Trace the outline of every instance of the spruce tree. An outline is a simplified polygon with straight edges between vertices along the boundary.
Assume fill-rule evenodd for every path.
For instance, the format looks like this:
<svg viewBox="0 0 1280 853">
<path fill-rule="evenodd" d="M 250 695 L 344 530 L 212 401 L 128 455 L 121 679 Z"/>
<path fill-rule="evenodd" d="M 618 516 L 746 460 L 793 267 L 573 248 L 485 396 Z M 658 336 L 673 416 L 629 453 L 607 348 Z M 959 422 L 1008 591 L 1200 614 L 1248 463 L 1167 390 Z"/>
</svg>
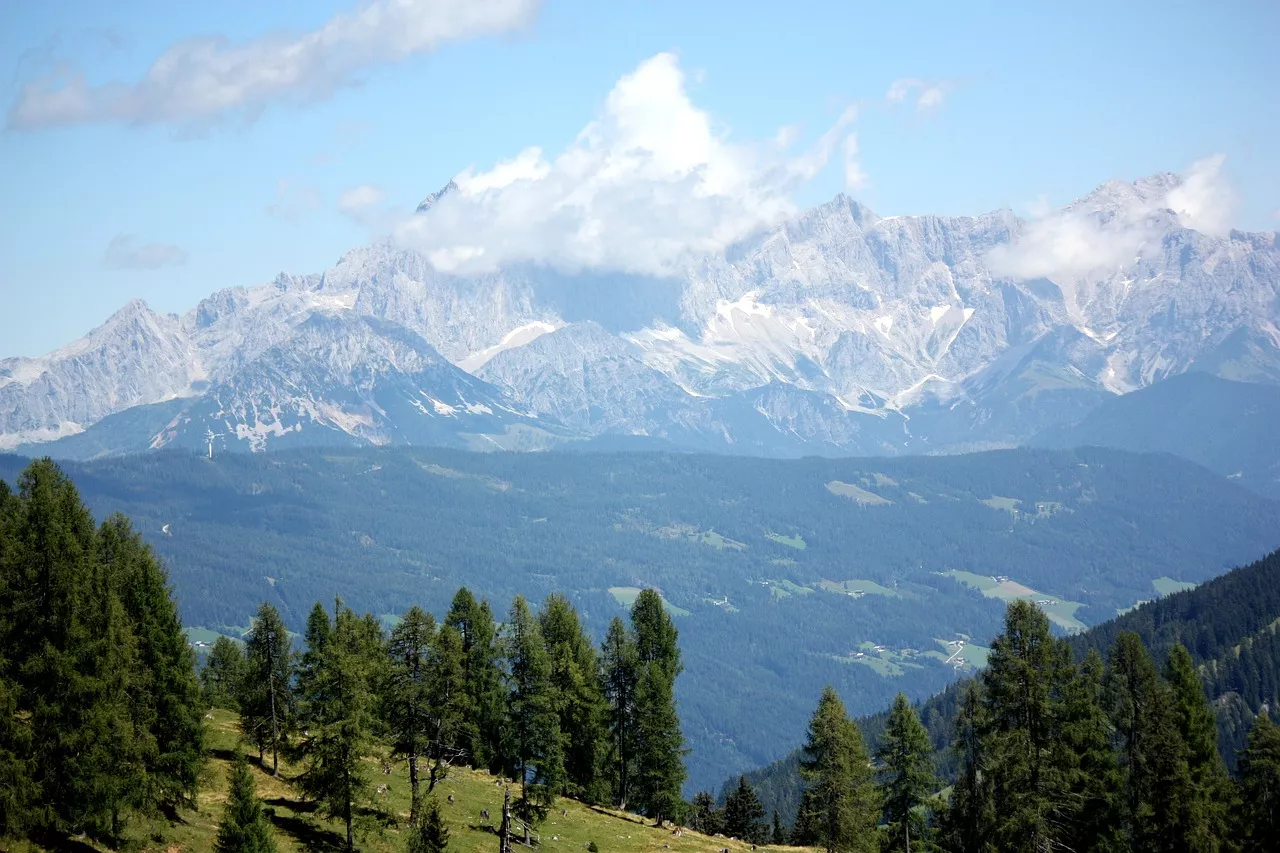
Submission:
<svg viewBox="0 0 1280 853">
<path fill-rule="evenodd" d="M 715 835 L 724 831 L 724 814 L 717 806 L 715 798 L 710 791 L 701 791 L 696 793 L 692 800 L 688 822 L 691 829 L 706 835 Z"/>
<path fill-rule="evenodd" d="M 273 853 L 277 850 L 273 830 L 263 811 L 261 802 L 256 794 L 251 772 L 242 755 L 238 755 L 230 768 L 228 799 L 218 826 L 215 848 L 216 853 Z"/>
<path fill-rule="evenodd" d="M 201 672 L 202 696 L 207 706 L 239 711 L 239 697 L 243 692 L 247 668 L 245 653 L 242 645 L 225 636 L 218 636 Z"/>
<path fill-rule="evenodd" d="M 782 824 L 780 812 L 776 807 L 773 811 L 771 839 L 768 842 L 776 846 L 781 846 L 787 844 L 787 839 L 785 830 Z"/>
<path fill-rule="evenodd" d="M 985 746 L 982 735 L 987 725 L 985 707 L 978 682 L 970 681 L 964 686 L 957 715 L 952 750 L 959 763 L 959 770 L 948 806 L 941 822 L 941 840 L 946 849 L 955 853 L 987 853 L 994 850 L 995 803 L 987 771 Z"/>
<path fill-rule="evenodd" d="M 318 804 L 324 815 L 344 821 L 347 851 L 354 851 L 354 825 L 357 809 L 369 801 L 371 786 L 364 757 L 372 752 L 376 723 L 376 688 L 383 670 L 384 642 L 379 625 L 371 616 L 360 618 L 340 601 L 336 601 L 332 630 L 319 653 L 310 692 L 302 696 L 306 729 L 300 740 L 298 753 L 305 766 L 297 781 L 305 796 Z"/>
<path fill-rule="evenodd" d="M 9 675 L 9 663 L 0 651 L 0 838 L 23 836 L 35 821 L 34 811 L 39 801 L 39 791 L 31 775 L 30 730 L 18 717 L 18 687 Z"/>
<path fill-rule="evenodd" d="M 1063 697 L 1060 729 L 1055 758 L 1067 771 L 1068 798 L 1059 816 L 1065 831 L 1065 845 L 1068 849 L 1101 851 L 1117 849 L 1118 818 L 1117 807 L 1121 789 L 1120 771 L 1112 745 L 1114 731 L 1105 709 L 1104 681 L 1105 666 L 1098 651 L 1091 649 L 1066 687 Z"/>
<path fill-rule="evenodd" d="M 1275 850 L 1276 841 L 1280 838 L 1280 730 L 1265 712 L 1257 718 L 1249 735 L 1247 747 L 1241 753 L 1239 762 L 1240 776 L 1239 820 L 1237 826 L 1244 853 L 1268 853 Z"/>
<path fill-rule="evenodd" d="M 420 796 L 419 759 L 428 751 L 433 733 L 433 717 L 430 692 L 431 685 L 432 649 L 435 638 L 435 622 L 431 615 L 415 606 L 405 613 L 401 621 L 392 631 L 388 639 L 389 673 L 382 707 L 390 734 L 392 753 L 407 758 L 411 793 L 410 822 L 415 822 L 419 814 Z"/>
<path fill-rule="evenodd" d="M 1161 679 L 1151 658 L 1137 634 L 1126 631 L 1119 634 L 1111 654 L 1107 684 L 1108 704 L 1119 742 L 1123 786 L 1120 801 L 1120 842 L 1134 849 L 1171 850 L 1188 850 L 1188 819 L 1192 788 L 1186 748 L 1176 725 L 1171 691 Z"/>
<path fill-rule="evenodd" d="M 811 823 L 814 834 L 812 840 L 831 853 L 837 851 L 870 852 L 878 847 L 876 828 L 880 807 L 872 779 L 873 772 L 860 732 L 848 715 L 835 689 L 828 685 L 824 690 L 808 727 L 808 736 L 800 763 L 802 776 L 809 782 L 804 810 L 806 823 Z"/>
<path fill-rule="evenodd" d="M 550 662 L 538 625 L 522 596 L 515 596 L 506 628 L 509 691 L 507 704 L 515 770 L 521 786 L 516 810 L 527 826 L 543 819 L 554 800 L 555 791 L 563 784 L 563 747 L 551 684 Z"/>
<path fill-rule="evenodd" d="M 449 832 L 443 821 L 438 802 L 432 797 L 427 799 L 425 807 L 418 819 L 412 819 L 407 844 L 407 853 L 444 853 L 448 847 Z"/>
<path fill-rule="evenodd" d="M 753 787 L 749 784 L 744 776 L 740 776 L 736 789 L 727 796 L 724 811 L 724 831 L 726 835 L 752 844 L 763 843 L 766 826 L 763 822 L 764 810 Z"/>
<path fill-rule="evenodd" d="M 288 742 L 295 718 L 294 697 L 290 686 L 293 673 L 293 656 L 290 639 L 278 611 L 265 601 L 260 607 L 246 641 L 247 666 L 243 693 L 240 699 L 240 723 L 242 732 L 258 749 L 260 762 L 266 748 L 270 747 L 272 758 L 272 776 L 279 776 L 279 752 Z"/>
<path fill-rule="evenodd" d="M 1015 601 L 1007 608 L 1004 632 L 995 639 L 982 678 L 986 708 L 986 727 L 983 733 L 986 767 L 996 805 L 995 844 L 1002 849 L 1037 850 L 1059 846 L 1062 840 L 1062 827 L 1056 819 L 1068 800 L 1066 772 L 1056 759 L 1059 691 L 1073 674 L 1069 657 L 1064 656 L 1051 634 L 1047 617 L 1031 602 Z"/>
<path fill-rule="evenodd" d="M 1232 786 L 1218 748 L 1217 724 L 1204 692 L 1204 686 L 1188 651 L 1180 644 L 1175 644 L 1170 650 L 1165 669 L 1165 678 L 1171 690 L 1172 711 L 1179 736 L 1185 747 L 1191 788 L 1185 814 L 1187 845 L 1190 850 L 1214 852 L 1221 849 L 1230 832 L 1228 822 L 1231 804 Z"/>
<path fill-rule="evenodd" d="M 619 808 L 626 809 L 630 799 L 636 751 L 636 693 L 638 685 L 640 665 L 635 644 L 621 619 L 616 617 L 610 623 L 602 649 L 602 686 L 606 702 L 606 722 L 610 740 L 609 749 L 610 759 L 607 773 L 613 792 L 613 801 Z"/>
<path fill-rule="evenodd" d="M 928 822 L 922 808 L 929 797 L 938 787 L 933 766 L 932 747 L 928 735 L 915 710 L 902 693 L 898 693 L 892 706 L 877 757 L 882 768 L 880 789 L 887 834 L 885 849 L 906 851 L 923 849 Z"/>
<path fill-rule="evenodd" d="M 600 801 L 608 796 L 601 775 L 605 745 L 605 703 L 598 674 L 599 663 L 594 647 L 582 627 L 576 612 L 566 597 L 554 593 L 547 598 L 539 615 L 539 625 L 550 659 L 551 681 L 560 727 L 565 743 L 565 793 L 588 802 Z"/>
</svg>

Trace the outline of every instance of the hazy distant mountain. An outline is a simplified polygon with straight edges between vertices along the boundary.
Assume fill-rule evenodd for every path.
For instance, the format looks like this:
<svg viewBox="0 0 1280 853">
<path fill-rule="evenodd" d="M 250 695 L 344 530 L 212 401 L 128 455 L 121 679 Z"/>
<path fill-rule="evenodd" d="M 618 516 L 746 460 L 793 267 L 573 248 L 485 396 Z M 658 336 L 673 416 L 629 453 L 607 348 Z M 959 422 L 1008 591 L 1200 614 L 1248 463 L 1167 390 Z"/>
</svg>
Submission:
<svg viewBox="0 0 1280 853">
<path fill-rule="evenodd" d="M 353 250 L 323 275 L 281 276 L 268 285 L 221 290 L 181 317 L 157 315 L 140 302 L 131 303 L 84 338 L 43 357 L 0 360 L 0 448 L 64 439 L 47 451 L 70 456 L 201 441 L 221 433 L 230 449 L 257 450 L 286 443 L 429 443 L 538 448 L 565 441 L 645 437 L 674 446 L 767 454 L 925 452 L 1011 445 L 1055 426 L 1076 422 L 1106 400 L 1192 369 L 1255 382 L 1280 383 L 1280 251 L 1275 234 L 1205 234 L 1187 227 L 1167 204 L 1180 179 L 1160 174 L 1131 184 L 1112 182 L 1044 220 L 1025 222 L 1004 211 L 976 217 L 879 217 L 844 195 L 663 280 L 599 273 L 567 275 L 527 265 L 475 277 L 438 272 L 422 255 L 381 243 Z M 173 429 L 155 413 L 118 414 L 156 404 L 183 414 Z M 427 217 L 450 197 L 448 187 L 424 200 L 417 215 Z"/>
<path fill-rule="evenodd" d="M 1077 423 L 1047 429 L 1031 441 L 1038 446 L 1062 448 L 1092 445 L 1130 450 L 1167 452 L 1187 458 L 1268 496 L 1280 499 L 1280 387 L 1230 381 L 1195 370 L 1122 397 L 1113 397 Z"/>
</svg>

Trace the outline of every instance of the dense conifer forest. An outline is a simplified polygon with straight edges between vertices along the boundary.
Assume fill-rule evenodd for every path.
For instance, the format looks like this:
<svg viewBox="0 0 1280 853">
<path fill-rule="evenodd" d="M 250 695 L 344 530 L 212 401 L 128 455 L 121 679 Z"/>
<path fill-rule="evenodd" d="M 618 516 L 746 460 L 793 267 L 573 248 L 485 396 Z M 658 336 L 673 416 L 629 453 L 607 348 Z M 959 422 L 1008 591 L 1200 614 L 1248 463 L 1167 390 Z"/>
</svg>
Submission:
<svg viewBox="0 0 1280 853">
<path fill-rule="evenodd" d="M 856 717 L 888 707 L 898 691 L 921 700 L 974 669 L 986 643 L 999 629 L 1005 603 L 945 573 L 1002 577 L 1060 605 L 1055 630 L 1101 623 L 1140 600 L 1154 598 L 1159 576 L 1193 584 L 1257 557 L 1280 545 L 1280 505 L 1175 457 L 1089 449 L 1073 451 L 1013 450 L 954 457 L 778 460 L 654 453 L 490 455 L 428 448 L 329 449 L 203 457 L 175 451 L 65 465 L 97 517 L 125 512 L 168 566 L 184 623 L 209 643 L 214 632 L 239 639 L 264 599 L 276 607 L 288 631 L 303 634 L 313 603 L 340 597 L 357 613 L 374 613 L 388 629 L 413 603 L 441 618 L 461 585 L 491 602 L 500 620 L 516 594 L 536 605 L 554 592 L 569 598 L 589 635 L 601 640 L 641 588 L 658 588 L 681 632 L 683 676 L 676 681 L 692 788 L 709 788 L 789 752 L 802 738 L 813 698 L 830 682 Z M 0 456 L 0 476 L 12 482 L 29 460 Z M 962 638 L 979 657 L 947 661 Z"/>
<path fill-rule="evenodd" d="M 0 839 L 39 847 L 163 848 L 203 797 L 216 795 L 220 817 L 211 846 L 222 852 L 277 850 L 280 816 L 256 792 L 258 782 L 286 785 L 313 817 L 337 828 L 328 844 L 352 851 L 373 831 L 381 850 L 392 836 L 401 849 L 444 853 L 453 831 L 477 831 L 445 817 L 455 783 L 481 773 L 506 787 L 506 803 L 490 831 L 494 846 L 546 847 L 569 799 L 663 827 L 758 846 L 804 845 L 829 851 L 1271 850 L 1280 834 L 1280 732 L 1268 715 L 1276 700 L 1256 660 L 1241 722 L 1237 761 L 1225 762 L 1211 692 L 1238 677 L 1226 662 L 1269 653 L 1273 621 L 1265 616 L 1280 560 L 1278 554 L 1196 591 L 1145 607 L 1083 637 L 1055 637 L 1047 614 L 1031 601 L 1011 603 L 984 671 L 920 712 L 900 693 L 883 716 L 858 722 L 830 685 L 817 697 L 798 759 L 798 803 L 793 820 L 766 806 L 748 777 L 739 777 L 722 802 L 706 791 L 684 801 L 686 745 L 673 689 L 683 670 L 680 632 L 660 594 L 646 588 L 596 643 L 569 599 L 552 593 L 535 606 L 518 594 L 501 613 L 463 587 L 440 617 L 413 605 L 392 626 L 337 599 L 312 606 L 301 634 L 291 634 L 275 605 L 263 601 L 243 638 L 219 637 L 198 672 L 162 565 L 123 515 L 96 524 L 69 478 L 49 460 L 39 460 L 22 472 L 15 491 L 0 483 Z M 389 805 L 377 771 L 397 764 L 406 766 L 409 794 L 402 809 Z M 237 747 L 212 751 L 210 733 L 221 719 L 233 720 Z M 226 765 L 225 788 L 210 792 L 208 766 L 215 759 Z M 949 719 L 941 761 L 937 731 Z"/>
</svg>

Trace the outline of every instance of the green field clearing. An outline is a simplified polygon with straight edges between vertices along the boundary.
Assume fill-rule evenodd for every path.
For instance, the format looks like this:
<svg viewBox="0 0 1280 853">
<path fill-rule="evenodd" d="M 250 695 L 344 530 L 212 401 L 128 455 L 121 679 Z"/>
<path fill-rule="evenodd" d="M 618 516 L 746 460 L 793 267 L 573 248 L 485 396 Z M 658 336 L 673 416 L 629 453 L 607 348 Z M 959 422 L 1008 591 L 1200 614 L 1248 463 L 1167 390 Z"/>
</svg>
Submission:
<svg viewBox="0 0 1280 853">
<path fill-rule="evenodd" d="M 945 662 L 949 661 L 953 664 L 958 660 L 962 660 L 968 665 L 979 670 L 986 667 L 990 652 L 989 648 L 966 642 L 962 648 L 948 644 L 947 640 L 935 639 L 941 651 L 928 651 L 923 654 Z"/>
<path fill-rule="evenodd" d="M 711 529 L 700 534 L 698 541 L 720 550 L 732 549 L 733 550 L 744 551 L 748 548 L 746 544 L 724 536 Z"/>
<path fill-rule="evenodd" d="M 980 502 L 993 509 L 1002 510 L 1012 514 L 1018 511 L 1018 507 L 1022 502 L 1017 499 L 1000 496 L 993 496 Z"/>
<path fill-rule="evenodd" d="M 766 534 L 768 539 L 783 545 L 802 551 L 806 549 L 807 545 L 803 539 L 798 533 L 791 536 L 785 536 L 772 532 Z"/>
<path fill-rule="evenodd" d="M 808 595 L 814 592 L 812 588 L 800 585 L 786 579 L 780 580 L 767 579 L 761 582 L 770 588 L 771 593 L 774 598 L 785 598 L 794 595 Z"/>
<path fill-rule="evenodd" d="M 888 505 L 894 502 L 881 496 L 855 485 L 834 480 L 826 484 L 826 489 L 833 494 L 851 499 L 860 505 Z"/>
<path fill-rule="evenodd" d="M 873 472 L 869 475 L 877 486 L 891 486 L 896 487 L 899 485 L 898 481 L 884 474 L 876 472 Z"/>
<path fill-rule="evenodd" d="M 952 577 L 966 585 L 979 590 L 987 597 L 999 599 L 1007 602 L 1020 599 L 1035 602 L 1052 622 L 1067 631 L 1077 631 L 1085 629 L 1086 625 L 1075 617 L 1075 613 L 1083 603 L 1057 599 L 1050 595 L 1030 588 L 1011 579 L 997 581 L 994 577 L 956 570 L 940 573 Z"/>
<path fill-rule="evenodd" d="M 900 592 L 869 580 L 859 579 L 852 579 L 843 581 L 832 581 L 824 580 L 819 582 L 819 587 L 827 591 L 858 597 L 866 595 L 878 595 L 890 597 L 902 597 Z"/>
<path fill-rule="evenodd" d="M 1193 589 L 1197 587 L 1196 583 L 1183 582 L 1174 580 L 1166 576 L 1152 580 L 1152 585 L 1158 595 L 1162 596 Z"/>
<path fill-rule="evenodd" d="M 610 587 L 608 591 L 622 607 L 629 609 L 632 607 L 636 599 L 642 590 L 638 587 Z M 663 608 L 672 616 L 690 616 L 691 612 L 672 604 L 662 597 Z"/>
<path fill-rule="evenodd" d="M 793 566 L 797 565 L 796 560 L 789 558 L 776 558 L 769 561 L 771 565 L 786 566 Z"/>
</svg>

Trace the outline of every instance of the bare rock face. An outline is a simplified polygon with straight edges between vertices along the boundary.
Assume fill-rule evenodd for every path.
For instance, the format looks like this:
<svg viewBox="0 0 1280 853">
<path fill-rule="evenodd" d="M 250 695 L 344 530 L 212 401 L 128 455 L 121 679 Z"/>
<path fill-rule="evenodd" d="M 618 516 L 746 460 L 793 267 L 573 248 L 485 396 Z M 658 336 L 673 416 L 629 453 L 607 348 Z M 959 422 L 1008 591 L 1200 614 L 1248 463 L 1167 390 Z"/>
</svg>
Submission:
<svg viewBox="0 0 1280 853">
<path fill-rule="evenodd" d="M 287 442 L 396 442 L 533 447 L 606 436 L 644 436 L 688 447 L 758 453 L 899 453 L 1008 445 L 1082 416 L 1103 401 L 1191 370 L 1256 382 L 1280 383 L 1280 245 L 1275 234 L 1202 233 L 1175 213 L 1178 177 L 1161 174 L 1129 184 L 1112 182 L 1043 220 L 1023 221 L 1004 211 L 973 217 L 880 217 L 843 195 L 660 282 L 601 273 L 564 274 L 541 267 L 508 268 L 480 277 L 440 273 L 422 255 L 382 242 L 350 251 L 323 275 L 281 276 L 269 284 L 217 292 L 182 317 L 157 315 L 140 302 L 131 303 L 84 338 L 43 357 L 0 360 L 0 449 L 56 440 L 91 430 L 113 434 L 87 442 L 101 452 L 223 437 L 227 448 L 257 450 Z M 184 413 L 167 429 L 152 433 L 155 417 L 113 417 L 149 405 Z M 447 186 L 418 206 L 425 218 Z"/>
</svg>

